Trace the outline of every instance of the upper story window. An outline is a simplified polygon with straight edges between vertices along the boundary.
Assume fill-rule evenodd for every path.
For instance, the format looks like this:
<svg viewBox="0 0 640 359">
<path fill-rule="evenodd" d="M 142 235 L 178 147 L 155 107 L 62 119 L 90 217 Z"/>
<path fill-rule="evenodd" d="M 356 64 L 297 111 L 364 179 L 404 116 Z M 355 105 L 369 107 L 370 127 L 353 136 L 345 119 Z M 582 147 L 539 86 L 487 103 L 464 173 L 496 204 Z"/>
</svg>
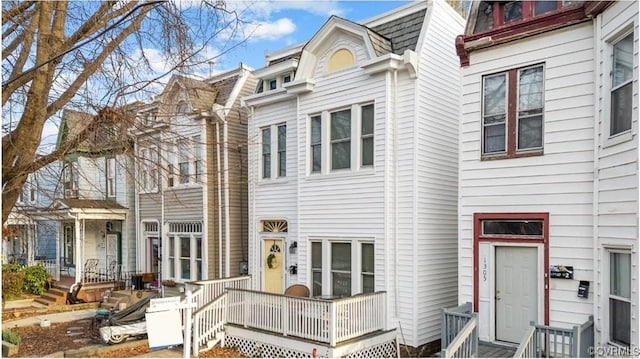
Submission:
<svg viewBox="0 0 640 359">
<path fill-rule="evenodd" d="M 257 93 L 267 92 L 282 88 L 284 84 L 291 82 L 293 79 L 293 73 L 286 73 L 284 74 L 278 75 L 274 78 L 271 78 L 260 80 L 256 92 Z"/>
<path fill-rule="evenodd" d="M 329 59 L 327 66 L 327 72 L 331 72 L 339 70 L 350 66 L 355 63 L 353 54 L 349 50 L 345 49 L 339 49 L 332 54 Z"/>
<path fill-rule="evenodd" d="M 176 113 L 179 114 L 187 114 L 189 111 L 189 106 L 187 102 L 183 100 L 182 100 L 178 102 L 176 106 Z"/>
<path fill-rule="evenodd" d="M 474 33 L 479 33 L 490 30 L 515 22 L 529 19 L 549 13 L 556 10 L 582 3 L 581 1 L 529 1 L 483 1 L 478 4 L 478 10 L 475 19 Z"/>
<path fill-rule="evenodd" d="M 189 144 L 188 139 L 179 139 L 178 142 L 178 160 L 179 182 L 180 184 L 184 184 L 189 183 L 189 155 L 190 153 L 189 148 Z"/>
<path fill-rule="evenodd" d="M 116 197 L 116 161 L 114 157 L 106 158 L 106 197 Z"/>
<path fill-rule="evenodd" d="M 272 173 L 275 173 L 278 178 L 286 177 L 287 171 L 286 166 L 287 158 L 286 154 L 287 150 L 287 137 L 286 124 L 280 124 L 276 125 L 272 125 L 261 129 L 262 153 L 262 179 L 272 178 Z M 271 137 L 275 135 L 275 139 Z"/>
<path fill-rule="evenodd" d="M 544 75 L 543 65 L 537 65 L 529 67 L 514 69 L 501 73 L 483 76 L 482 129 L 482 156 L 515 157 L 536 154 L 542 154 L 543 147 Z"/>
<path fill-rule="evenodd" d="M 167 187 L 173 187 L 175 183 L 175 168 L 174 164 L 175 160 L 175 147 L 172 143 L 168 143 L 167 146 L 167 152 L 166 156 L 167 160 Z"/>
<path fill-rule="evenodd" d="M 158 149 L 153 147 L 151 148 L 145 148 L 141 149 L 139 154 L 140 158 L 139 160 L 140 164 L 139 168 L 140 178 L 140 186 L 142 191 L 157 191 L 159 182 L 158 161 Z"/>
<path fill-rule="evenodd" d="M 78 198 L 78 171 L 76 162 L 69 162 L 65 164 L 63 171 L 63 178 L 64 198 Z"/>
<path fill-rule="evenodd" d="M 194 147 L 194 161 L 193 159 L 194 167 L 194 177 L 196 182 L 202 182 L 203 166 L 202 157 L 203 153 L 202 149 L 203 145 L 202 143 L 201 136 L 197 135 L 192 138 Z"/>
<path fill-rule="evenodd" d="M 356 170 L 360 168 L 373 166 L 374 130 L 374 105 L 369 103 L 364 105 L 354 105 L 346 109 L 335 111 L 326 111 L 310 117 L 309 132 L 309 173 L 318 173 L 351 169 Z"/>
<path fill-rule="evenodd" d="M 632 32 L 615 42 L 611 43 L 612 69 L 611 67 L 610 124 L 609 135 L 614 136 L 630 130 L 632 126 L 633 88 L 633 55 L 634 47 L 633 38 L 634 34 Z"/>
</svg>

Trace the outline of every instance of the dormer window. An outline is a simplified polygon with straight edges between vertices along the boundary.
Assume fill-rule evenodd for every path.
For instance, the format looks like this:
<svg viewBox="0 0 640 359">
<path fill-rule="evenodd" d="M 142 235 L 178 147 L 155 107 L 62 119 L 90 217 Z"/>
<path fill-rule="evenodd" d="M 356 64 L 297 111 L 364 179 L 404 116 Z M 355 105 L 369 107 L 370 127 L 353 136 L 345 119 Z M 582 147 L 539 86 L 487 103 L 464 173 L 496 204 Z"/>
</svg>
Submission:
<svg viewBox="0 0 640 359">
<path fill-rule="evenodd" d="M 269 90 L 275 90 L 277 87 L 277 80 L 275 79 L 270 79 L 272 80 L 268 80 L 269 86 Z"/>
<path fill-rule="evenodd" d="M 327 72 L 331 72 L 339 70 L 350 66 L 354 64 L 354 57 L 352 53 L 348 50 L 343 48 L 336 51 L 332 54 L 329 60 L 327 67 Z"/>
<path fill-rule="evenodd" d="M 176 106 L 176 113 L 179 114 L 187 114 L 189 111 L 189 106 L 186 101 L 183 100 L 179 102 L 178 103 Z"/>
<path fill-rule="evenodd" d="M 286 83 L 291 82 L 291 75 L 285 75 L 283 78 L 283 83 Z"/>
</svg>

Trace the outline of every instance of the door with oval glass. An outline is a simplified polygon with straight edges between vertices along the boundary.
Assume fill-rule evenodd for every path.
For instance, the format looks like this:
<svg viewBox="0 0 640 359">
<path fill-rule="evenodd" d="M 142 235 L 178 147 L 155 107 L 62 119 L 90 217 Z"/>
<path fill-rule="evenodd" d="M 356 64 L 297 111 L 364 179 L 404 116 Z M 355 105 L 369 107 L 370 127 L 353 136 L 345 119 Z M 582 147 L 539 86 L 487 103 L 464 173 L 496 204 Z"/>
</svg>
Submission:
<svg viewBox="0 0 640 359">
<path fill-rule="evenodd" d="M 283 239 L 265 239 L 263 245 L 263 260 L 264 286 L 264 291 L 272 293 L 282 294 L 284 289 L 283 288 L 284 263 L 283 252 Z"/>
</svg>

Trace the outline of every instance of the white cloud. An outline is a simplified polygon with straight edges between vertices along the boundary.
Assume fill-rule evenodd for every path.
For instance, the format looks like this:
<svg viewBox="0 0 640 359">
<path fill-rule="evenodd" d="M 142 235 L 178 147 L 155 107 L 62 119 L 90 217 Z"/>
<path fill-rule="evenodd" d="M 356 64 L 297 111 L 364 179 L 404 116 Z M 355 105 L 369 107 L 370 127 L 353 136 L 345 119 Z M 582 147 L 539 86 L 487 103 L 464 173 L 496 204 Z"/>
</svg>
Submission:
<svg viewBox="0 0 640 359">
<path fill-rule="evenodd" d="M 287 35 L 292 34 L 296 29 L 296 25 L 288 18 L 282 18 L 273 22 L 263 21 L 254 21 L 247 26 L 245 30 L 245 35 L 248 37 L 249 41 L 255 41 L 263 39 L 268 40 L 275 40 Z"/>
<path fill-rule="evenodd" d="M 290 10 L 299 10 L 308 12 L 312 14 L 327 17 L 332 15 L 343 16 L 346 12 L 337 1 L 327 0 L 271 0 L 267 1 L 248 1 L 232 2 L 229 4 L 234 4 L 241 5 L 240 8 L 245 8 L 250 12 L 254 13 L 258 17 L 263 18 L 268 18 L 274 13 Z"/>
</svg>

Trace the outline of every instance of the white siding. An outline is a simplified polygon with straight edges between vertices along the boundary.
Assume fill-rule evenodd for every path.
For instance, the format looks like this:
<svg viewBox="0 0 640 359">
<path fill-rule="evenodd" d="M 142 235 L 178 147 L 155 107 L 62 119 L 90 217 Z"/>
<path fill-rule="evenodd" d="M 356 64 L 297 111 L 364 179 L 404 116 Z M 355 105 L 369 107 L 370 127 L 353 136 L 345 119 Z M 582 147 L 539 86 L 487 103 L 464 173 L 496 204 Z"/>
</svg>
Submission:
<svg viewBox="0 0 640 359">
<path fill-rule="evenodd" d="M 249 121 L 248 138 L 249 204 L 249 268 L 254 277 L 254 284 L 256 288 L 262 288 L 261 278 L 264 259 L 262 255 L 261 238 L 259 234 L 261 220 L 283 219 L 288 221 L 288 232 L 284 237 L 290 241 L 298 240 L 298 254 L 301 250 L 302 240 L 297 235 L 297 172 L 298 158 L 296 150 L 298 131 L 297 126 L 295 101 L 284 101 L 279 103 L 258 107 Z M 286 177 L 262 180 L 261 153 L 261 128 L 285 123 L 287 127 L 287 164 Z M 297 278 L 285 272 L 284 285 L 293 284 L 304 280 L 304 275 L 299 267 Z M 296 263 L 295 258 L 285 251 L 283 255 L 286 267 Z M 284 247 L 288 248 L 289 242 Z"/>
<path fill-rule="evenodd" d="M 595 291 L 599 304 L 595 308 L 596 325 L 604 328 L 596 334 L 596 343 L 603 346 L 607 341 L 605 329 L 608 325 L 607 311 L 608 301 L 608 270 L 605 258 L 608 254 L 602 247 L 611 247 L 630 248 L 632 252 L 632 273 L 631 344 L 632 348 L 638 346 L 638 274 L 638 135 L 638 38 L 639 34 L 638 23 L 638 4 L 634 2 L 617 2 L 599 16 L 596 30 L 599 35 L 598 42 L 599 112 L 597 146 L 598 146 L 596 188 L 597 212 L 597 250 L 596 267 L 598 271 Z M 608 41 L 631 28 L 634 28 L 634 70 L 632 124 L 632 130 L 626 141 L 617 144 L 608 141 L 608 122 L 610 118 L 609 97 L 611 63 Z"/>
<path fill-rule="evenodd" d="M 417 236 L 412 236 L 415 249 L 410 252 L 415 258 L 416 313 L 412 316 L 416 323 L 415 329 L 416 343 L 429 342 L 440 338 L 441 309 L 457 305 L 457 275 L 458 263 L 457 242 L 458 156 L 458 129 L 460 100 L 460 68 L 454 46 L 456 36 L 464 31 L 462 19 L 446 4 L 436 1 L 428 19 L 420 54 L 417 106 L 417 128 L 415 142 L 417 146 L 415 161 L 417 183 L 415 207 Z M 414 130 L 407 129 L 409 137 Z M 400 109 L 406 108 L 403 104 L 399 104 Z M 404 189 L 402 182 L 399 188 Z"/>
<path fill-rule="evenodd" d="M 549 298 L 563 298 L 565 305 L 551 299 L 550 310 L 551 325 L 566 327 L 585 322 L 591 312 L 592 294 L 586 299 L 576 297 L 577 280 L 593 280 L 592 224 L 593 186 L 594 87 L 592 26 L 588 22 L 471 53 L 470 66 L 463 69 L 460 156 L 461 170 L 460 174 L 459 271 L 459 302 L 473 301 L 473 272 L 472 264 L 473 214 L 480 212 L 548 212 L 550 217 L 550 264 L 574 265 L 575 281 L 550 280 Z M 526 158 L 481 161 L 481 83 L 483 75 L 544 62 L 545 99 L 544 120 L 544 155 Z"/>
</svg>

